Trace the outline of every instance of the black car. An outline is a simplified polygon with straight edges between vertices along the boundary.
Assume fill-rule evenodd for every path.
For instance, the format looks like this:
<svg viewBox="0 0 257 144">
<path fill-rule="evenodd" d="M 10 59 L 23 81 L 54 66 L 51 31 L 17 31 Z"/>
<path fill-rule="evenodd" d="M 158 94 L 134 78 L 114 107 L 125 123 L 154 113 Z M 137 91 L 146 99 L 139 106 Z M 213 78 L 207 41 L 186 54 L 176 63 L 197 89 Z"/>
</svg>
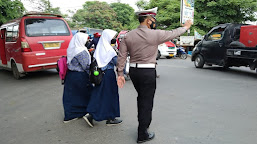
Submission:
<svg viewBox="0 0 257 144">
<path fill-rule="evenodd" d="M 202 40 L 197 44 L 193 50 L 191 60 L 195 62 L 194 63 L 196 68 L 201 68 L 205 65 L 203 64 L 211 65 L 213 64 L 225 67 L 229 67 L 230 66 L 227 60 L 228 60 L 227 53 L 227 49 L 233 47 L 244 47 L 244 45 L 243 44 L 239 42 L 240 31 L 240 27 L 245 24 L 222 24 L 213 28 L 205 35 L 203 40 Z"/>
</svg>

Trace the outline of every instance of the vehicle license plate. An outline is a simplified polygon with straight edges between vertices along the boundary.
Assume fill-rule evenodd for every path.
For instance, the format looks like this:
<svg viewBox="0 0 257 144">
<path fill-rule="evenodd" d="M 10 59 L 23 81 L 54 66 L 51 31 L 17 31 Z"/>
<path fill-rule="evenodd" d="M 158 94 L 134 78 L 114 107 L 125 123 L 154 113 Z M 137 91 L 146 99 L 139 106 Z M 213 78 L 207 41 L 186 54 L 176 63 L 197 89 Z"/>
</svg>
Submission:
<svg viewBox="0 0 257 144">
<path fill-rule="evenodd" d="M 168 47 L 168 49 L 174 49 L 176 47 Z"/>
<path fill-rule="evenodd" d="M 44 43 L 44 47 L 47 48 L 54 48 L 58 47 L 59 48 L 60 47 L 60 43 Z"/>
<path fill-rule="evenodd" d="M 234 55 L 241 55 L 241 51 L 234 51 Z"/>
<path fill-rule="evenodd" d="M 169 54 L 170 57 L 173 57 L 175 55 L 173 54 Z"/>
</svg>

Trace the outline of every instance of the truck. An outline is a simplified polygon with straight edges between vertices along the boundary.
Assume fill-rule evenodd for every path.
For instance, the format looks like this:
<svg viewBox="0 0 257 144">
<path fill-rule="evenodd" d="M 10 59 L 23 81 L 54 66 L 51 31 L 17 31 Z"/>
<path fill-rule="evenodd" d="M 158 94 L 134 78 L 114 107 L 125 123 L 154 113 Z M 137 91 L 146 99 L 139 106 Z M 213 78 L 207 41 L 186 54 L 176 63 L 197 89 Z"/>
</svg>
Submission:
<svg viewBox="0 0 257 144">
<path fill-rule="evenodd" d="M 256 74 L 257 72 L 257 25 L 238 24 L 234 24 L 229 23 L 225 24 L 221 24 L 212 28 L 204 37 L 203 40 L 199 41 L 194 48 L 192 52 L 191 61 L 193 61 L 196 68 L 202 68 L 205 64 L 210 66 L 215 65 L 221 66 L 226 69 L 233 66 L 238 67 L 243 66 L 250 67 L 251 70 L 256 70 Z"/>
</svg>

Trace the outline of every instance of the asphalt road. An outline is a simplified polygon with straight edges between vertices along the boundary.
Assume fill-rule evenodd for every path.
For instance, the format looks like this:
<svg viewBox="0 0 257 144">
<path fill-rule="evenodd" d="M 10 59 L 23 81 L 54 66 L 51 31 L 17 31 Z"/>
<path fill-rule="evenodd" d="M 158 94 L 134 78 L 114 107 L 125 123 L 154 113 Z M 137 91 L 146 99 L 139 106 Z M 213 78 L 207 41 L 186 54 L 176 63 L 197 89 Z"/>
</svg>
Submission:
<svg viewBox="0 0 257 144">
<path fill-rule="evenodd" d="M 196 69 L 190 60 L 172 59 L 158 59 L 157 73 L 161 75 L 157 80 L 157 86 L 153 114 L 153 119 L 150 130 L 156 133 L 155 139 L 145 144 L 254 144 L 257 140 L 257 74 L 247 68 L 235 68 L 225 71 L 218 67 L 213 66 L 202 69 Z M 57 72 L 53 70 L 32 73 L 20 80 L 15 80 L 10 72 L 4 70 L 0 70 L 0 144 L 135 144 L 137 136 L 137 119 L 136 92 L 130 80 L 128 81 L 123 89 L 120 89 L 120 96 L 121 118 L 123 121 L 122 125 L 109 127 L 103 122 L 95 123 L 95 128 L 90 128 L 85 121 L 81 119 L 65 124 L 62 122 L 63 118 L 62 96 L 63 88 L 59 79 Z"/>
</svg>

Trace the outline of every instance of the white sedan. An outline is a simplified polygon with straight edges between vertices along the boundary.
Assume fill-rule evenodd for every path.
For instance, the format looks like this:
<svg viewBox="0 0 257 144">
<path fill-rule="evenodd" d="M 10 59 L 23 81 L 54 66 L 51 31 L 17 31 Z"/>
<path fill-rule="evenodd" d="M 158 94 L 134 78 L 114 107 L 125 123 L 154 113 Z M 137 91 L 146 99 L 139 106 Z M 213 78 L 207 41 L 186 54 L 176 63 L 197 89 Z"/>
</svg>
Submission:
<svg viewBox="0 0 257 144">
<path fill-rule="evenodd" d="M 157 58 L 158 59 L 161 57 L 166 57 L 168 59 L 176 56 L 177 52 L 177 49 L 175 44 L 169 41 L 167 42 L 166 42 L 162 44 L 161 43 L 158 47 L 158 51 Z"/>
</svg>

